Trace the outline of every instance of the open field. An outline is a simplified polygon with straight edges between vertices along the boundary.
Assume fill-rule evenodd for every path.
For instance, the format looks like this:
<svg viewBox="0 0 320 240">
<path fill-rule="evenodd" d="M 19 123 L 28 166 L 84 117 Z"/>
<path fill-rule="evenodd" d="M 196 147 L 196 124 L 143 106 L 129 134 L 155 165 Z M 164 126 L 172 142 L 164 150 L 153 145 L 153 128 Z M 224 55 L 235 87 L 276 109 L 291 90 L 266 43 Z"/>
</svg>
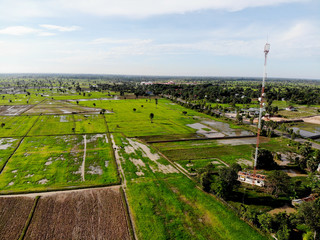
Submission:
<svg viewBox="0 0 320 240">
<path fill-rule="evenodd" d="M 17 147 L 19 140 L 20 139 L 12 138 L 0 138 L 0 170 L 1 170 L 5 163 L 13 152 L 16 147 Z"/>
<path fill-rule="evenodd" d="M 6 125 L 3 127 L 1 127 L 0 132 L 0 137 L 7 137 L 24 136 L 29 130 L 38 118 L 37 116 L 0 116 L 0 123 L 4 123 Z"/>
<path fill-rule="evenodd" d="M 253 134 L 252 133 L 239 128 L 239 127 L 217 121 L 211 117 L 193 110 L 185 108 L 166 99 L 159 99 L 157 106 L 155 103 L 155 99 L 129 99 L 125 100 L 102 100 L 96 102 L 96 107 L 106 109 L 112 112 L 111 114 L 106 114 L 105 116 L 108 123 L 110 132 L 122 133 L 129 137 L 160 135 L 189 135 L 194 136 L 195 133 L 203 137 L 240 136 Z M 78 104 L 82 106 L 92 106 L 91 101 L 90 103 L 83 101 Z M 149 117 L 150 113 L 155 114 L 152 123 Z M 187 111 L 185 115 L 181 112 Z"/>
<path fill-rule="evenodd" d="M 35 125 L 29 133 L 28 136 L 49 135 L 56 135 L 71 134 L 78 133 L 76 134 L 95 133 L 103 133 L 107 132 L 107 129 L 103 115 L 81 115 L 83 114 L 75 115 L 47 115 L 41 116 Z"/>
<path fill-rule="evenodd" d="M 40 93 L 37 97 L 35 94 L 31 95 L 23 94 L 1 94 L 0 103 L 0 105 L 21 105 L 36 104 L 42 101 L 45 97 L 41 97 Z"/>
<path fill-rule="evenodd" d="M 0 239 L 13 240 L 19 239 L 23 229 L 26 221 L 31 210 L 34 202 L 34 198 L 24 197 L 16 197 L 14 198 L 0 198 Z"/>
<path fill-rule="evenodd" d="M 114 134 L 113 137 L 117 147 L 117 153 L 120 157 L 127 181 L 127 192 L 129 205 L 133 215 L 137 234 L 139 239 L 265 239 L 248 225 L 240 220 L 232 211 L 227 209 L 224 205 L 211 196 L 203 192 L 196 187 L 195 183 L 177 171 L 169 162 L 158 155 L 151 147 L 140 142 L 135 139 L 127 139 L 118 134 Z"/>
<path fill-rule="evenodd" d="M 255 148 L 256 140 L 253 138 L 246 138 L 242 139 L 211 140 L 189 141 L 182 141 L 163 143 L 154 143 L 153 145 L 161 152 L 165 155 L 171 160 L 176 161 L 180 164 L 182 160 L 182 165 L 188 164 L 185 161 L 192 161 L 195 166 L 202 166 L 202 164 L 198 164 L 194 163 L 199 160 L 203 160 L 208 159 L 216 158 L 223 161 L 227 164 L 238 163 L 245 165 L 251 165 L 251 155 Z M 275 152 L 284 152 L 292 149 L 287 146 L 286 142 L 281 140 L 281 138 L 276 138 L 270 139 L 262 137 L 260 146 Z"/>
<path fill-rule="evenodd" d="M 90 107 L 84 107 L 64 101 L 47 100 L 31 108 L 23 113 L 25 115 L 37 115 L 41 114 L 46 115 L 62 114 L 83 113 L 98 113 L 102 110 L 101 109 Z"/>
<path fill-rule="evenodd" d="M 33 105 L 13 105 L 1 106 L 0 104 L 0 115 L 5 116 L 14 116 L 19 115 L 23 113 L 29 109 L 33 107 Z"/>
<path fill-rule="evenodd" d="M 61 193 L 50 196 L 41 197 L 39 201 L 30 225 L 27 231 L 25 239 L 131 239 L 129 230 L 128 221 L 125 211 L 125 207 L 121 193 L 119 188 L 109 188 L 107 189 L 94 189 L 71 193 Z"/>
<path fill-rule="evenodd" d="M 10 159 L 0 177 L 0 194 L 43 191 L 115 184 L 119 184 L 119 176 L 117 166 L 113 156 L 112 143 L 124 171 L 127 196 L 136 231 L 139 239 L 265 239 L 261 235 L 240 219 L 235 214 L 216 199 L 197 188 L 196 184 L 181 173 L 163 156 L 157 152 L 157 148 L 168 158 L 175 161 L 188 170 L 200 168 L 213 161 L 218 167 L 225 165 L 221 160 L 229 164 L 240 159 L 250 159 L 254 142 L 251 138 L 245 139 L 205 140 L 180 142 L 148 144 L 132 137 L 142 136 L 146 139 L 167 139 L 179 137 L 193 138 L 202 137 L 250 135 L 252 133 L 232 124 L 224 123 L 204 114 L 188 109 L 164 99 L 159 99 L 157 106 L 154 99 L 98 100 L 83 101 L 79 98 L 79 103 L 52 100 L 47 100 L 24 113 L 37 115 L 41 113 L 49 115 L 5 117 L 4 136 L 10 136 L 14 131 L 10 129 L 11 122 L 18 121 L 28 126 L 28 130 L 17 132 L 22 136 L 28 133 L 17 150 Z M 130 239 L 126 217 L 123 213 L 123 203 L 117 186 L 111 190 L 99 191 L 90 190 L 82 192 L 48 195 L 41 197 L 26 235 L 26 239 L 70 239 L 75 238 L 88 239 L 93 236 L 104 240 L 106 235 L 111 239 Z M 104 114 L 68 114 L 64 111 L 77 112 L 87 108 L 93 109 L 93 102 L 97 109 L 105 109 L 111 113 Z M 264 139 L 265 144 L 275 145 L 280 143 Z M 151 123 L 150 113 L 155 113 Z M 11 150 L 7 148 L 5 154 L 9 154 Z M 188 165 L 190 159 L 193 165 Z"/>
<path fill-rule="evenodd" d="M 101 134 L 99 135 L 89 135 L 86 139 L 81 135 L 52 136 L 50 137 L 29 137 L 25 138 L 21 145 L 9 161 L 6 167 L 0 177 L 0 191 L 3 192 L 35 191 L 70 187 L 119 183 L 116 166 L 111 154 L 110 146 L 105 135 Z M 84 151 L 84 141 L 86 141 L 86 151 Z M 83 163 L 88 155 L 88 160 Z"/>
<path fill-rule="evenodd" d="M 202 159 L 186 160 L 182 160 L 176 163 L 191 173 L 195 171 L 197 169 L 201 169 L 205 167 L 209 164 L 212 163 L 217 168 L 221 168 L 219 167 L 227 166 L 225 164 L 218 159 L 216 158 L 210 158 L 208 159 Z"/>
</svg>

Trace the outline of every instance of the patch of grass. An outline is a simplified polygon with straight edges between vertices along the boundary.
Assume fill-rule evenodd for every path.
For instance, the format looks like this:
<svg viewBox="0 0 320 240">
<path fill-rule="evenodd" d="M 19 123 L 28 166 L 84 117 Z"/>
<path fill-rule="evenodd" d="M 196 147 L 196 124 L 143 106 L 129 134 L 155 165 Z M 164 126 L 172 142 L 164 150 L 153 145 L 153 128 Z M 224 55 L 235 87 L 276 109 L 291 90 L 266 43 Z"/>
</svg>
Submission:
<svg viewBox="0 0 320 240">
<path fill-rule="evenodd" d="M 21 139 L 11 138 L 0 138 L 0 170 L 1 170 L 5 163 L 13 152 L 15 148 L 16 148 L 20 140 Z"/>
<path fill-rule="evenodd" d="M 3 172 L 0 176 L 0 192 L 40 191 L 48 189 L 57 189 L 69 187 L 94 185 L 118 183 L 117 169 L 114 161 L 110 154 L 110 148 L 109 143 L 103 143 L 105 138 L 97 139 L 96 148 L 92 145 L 88 144 L 87 148 L 88 156 L 87 168 L 85 168 L 88 179 L 83 182 L 81 178 L 81 167 L 84 153 L 83 136 L 79 135 L 72 135 L 68 136 L 34 137 L 26 137 L 18 149 L 9 161 Z M 93 166 L 102 170 L 101 175 L 97 174 L 87 174 L 91 170 L 88 166 Z M 105 161 L 108 161 L 108 167 L 105 166 Z M 97 157 L 92 153 L 97 151 Z"/>
<path fill-rule="evenodd" d="M 213 158 L 214 159 L 205 159 L 187 160 L 183 160 L 178 163 L 179 164 L 188 171 L 190 172 L 194 172 L 190 170 L 192 169 L 197 170 L 206 167 L 209 163 L 213 163 L 217 168 L 221 166 L 226 166 L 217 159 Z"/>
<path fill-rule="evenodd" d="M 199 190 L 193 182 L 180 173 L 165 173 L 154 170 L 155 162 L 145 156 L 146 154 L 141 148 L 131 149 L 132 143 L 119 134 L 114 134 L 114 138 L 117 145 L 120 149 L 119 152 L 122 159 L 122 163 L 127 181 L 127 193 L 130 209 L 133 215 L 135 225 L 139 239 L 266 239 L 242 221 L 230 210 L 211 196 Z M 160 158 L 157 161 L 166 166 L 170 165 L 167 160 Z M 139 177 L 134 173 L 140 170 L 145 175 Z M 139 159 L 143 162 L 135 165 L 133 159 Z M 150 148 L 151 153 L 156 153 Z"/>
<path fill-rule="evenodd" d="M 169 178 L 162 180 L 145 181 L 129 183 L 127 192 L 131 210 L 132 210 L 139 239 L 266 239 L 241 220 L 230 210 L 211 196 L 200 191 L 192 181 L 183 176 Z"/>
<path fill-rule="evenodd" d="M 102 115 L 58 115 L 60 116 L 52 115 L 43 115 L 45 116 L 40 116 L 39 120 L 28 134 L 29 136 L 48 135 L 72 134 L 74 133 L 78 134 L 93 133 L 103 133 L 107 131 L 107 129 Z"/>
<path fill-rule="evenodd" d="M 36 120 L 37 120 L 37 116 L 13 116 L 15 117 L 7 116 L 0 116 L 0 123 L 5 123 L 5 126 L 0 128 L 0 137 L 9 137 L 24 136 L 28 131 Z"/>
</svg>

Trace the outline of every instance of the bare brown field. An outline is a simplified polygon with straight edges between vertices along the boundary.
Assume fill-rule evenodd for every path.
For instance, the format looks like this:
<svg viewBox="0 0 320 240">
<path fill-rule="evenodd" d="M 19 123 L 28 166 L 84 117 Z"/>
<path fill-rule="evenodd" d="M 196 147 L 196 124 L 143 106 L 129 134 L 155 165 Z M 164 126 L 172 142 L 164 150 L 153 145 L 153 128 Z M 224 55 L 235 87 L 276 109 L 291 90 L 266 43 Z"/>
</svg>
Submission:
<svg viewBox="0 0 320 240">
<path fill-rule="evenodd" d="M 41 197 L 39 201 L 32 220 L 27 232 L 25 239 L 110 239 L 131 239 L 128 224 L 125 207 L 119 188 L 114 188 L 110 189 L 90 189 L 79 192 L 67 193 L 61 193 L 53 195 Z"/>
<path fill-rule="evenodd" d="M 24 227 L 25 223 L 32 208 L 34 202 L 34 198 L 24 197 L 13 197 L 9 198 L 0 198 L 0 239 L 4 239 L 9 240 L 13 239 L 15 240 L 19 238 Z"/>
</svg>

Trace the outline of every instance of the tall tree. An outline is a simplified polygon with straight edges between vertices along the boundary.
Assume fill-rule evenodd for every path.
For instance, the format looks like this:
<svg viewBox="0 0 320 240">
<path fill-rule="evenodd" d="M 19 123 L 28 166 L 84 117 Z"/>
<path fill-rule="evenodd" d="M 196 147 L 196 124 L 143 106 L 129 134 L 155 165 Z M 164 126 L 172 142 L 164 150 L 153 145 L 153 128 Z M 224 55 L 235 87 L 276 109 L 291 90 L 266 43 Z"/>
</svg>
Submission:
<svg viewBox="0 0 320 240">
<path fill-rule="evenodd" d="M 258 149 L 257 164 L 257 168 L 262 169 L 271 169 L 275 167 L 276 165 L 275 161 L 274 161 L 272 153 L 268 150 L 263 148 L 259 148 L 261 149 Z M 255 158 L 255 152 L 253 152 L 252 157 Z"/>
<path fill-rule="evenodd" d="M 320 229 L 320 201 L 319 199 L 315 201 L 305 202 L 303 202 L 299 207 L 297 216 L 301 223 L 303 223 L 309 227 L 310 229 L 314 231 L 314 239 L 317 239 L 317 233 Z"/>
<path fill-rule="evenodd" d="M 277 197 L 281 194 L 286 194 L 290 192 L 291 190 L 291 179 L 286 172 L 278 170 L 274 170 L 269 173 L 266 179 L 266 185 L 267 191 L 276 197 Z"/>
<path fill-rule="evenodd" d="M 153 122 L 154 114 L 153 113 L 149 113 L 151 114 L 149 115 L 151 123 Z"/>
</svg>

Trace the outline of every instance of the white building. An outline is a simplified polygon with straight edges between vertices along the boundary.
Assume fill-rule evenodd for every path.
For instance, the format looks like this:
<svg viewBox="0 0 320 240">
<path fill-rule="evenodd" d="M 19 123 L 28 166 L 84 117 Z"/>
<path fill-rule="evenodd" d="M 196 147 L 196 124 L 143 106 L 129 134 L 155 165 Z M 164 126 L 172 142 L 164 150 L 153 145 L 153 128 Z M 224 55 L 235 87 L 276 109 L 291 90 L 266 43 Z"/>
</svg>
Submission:
<svg viewBox="0 0 320 240">
<path fill-rule="evenodd" d="M 266 176 L 261 174 L 254 174 L 250 172 L 239 171 L 238 174 L 238 181 L 254 185 L 262 187 L 265 185 Z"/>
</svg>

